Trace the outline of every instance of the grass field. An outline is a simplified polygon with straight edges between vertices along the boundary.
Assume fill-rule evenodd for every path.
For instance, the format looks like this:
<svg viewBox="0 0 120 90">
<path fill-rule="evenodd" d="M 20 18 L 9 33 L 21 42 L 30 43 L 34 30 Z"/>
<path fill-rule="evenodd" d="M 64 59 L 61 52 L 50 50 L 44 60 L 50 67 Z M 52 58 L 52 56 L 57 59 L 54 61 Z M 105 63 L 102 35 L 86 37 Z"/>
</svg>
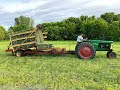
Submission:
<svg viewBox="0 0 120 90">
<path fill-rule="evenodd" d="M 11 53 L 7 53 L 3 50 L 7 49 L 8 41 L 0 41 L 0 89 L 3 90 L 120 90 L 120 42 L 113 43 L 113 47 L 118 56 L 117 57 L 116 59 L 110 59 L 106 58 L 106 52 L 97 52 L 96 56 L 94 59 L 90 60 L 82 60 L 78 59 L 75 55 L 63 55 L 59 56 L 51 55 L 37 55 L 27 56 L 19 58 L 14 56 L 13 57 Z M 65 47 L 68 51 L 69 47 L 73 50 L 76 43 L 75 41 L 49 41 L 49 43 L 51 43 L 55 45 L 55 47 Z"/>
</svg>

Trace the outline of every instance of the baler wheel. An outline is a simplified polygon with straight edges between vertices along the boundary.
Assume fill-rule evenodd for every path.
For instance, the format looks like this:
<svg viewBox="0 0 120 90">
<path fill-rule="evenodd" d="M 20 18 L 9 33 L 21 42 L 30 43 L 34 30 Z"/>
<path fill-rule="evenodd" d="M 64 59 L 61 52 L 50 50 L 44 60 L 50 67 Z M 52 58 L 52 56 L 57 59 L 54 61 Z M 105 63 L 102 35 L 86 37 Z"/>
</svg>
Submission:
<svg viewBox="0 0 120 90">
<path fill-rule="evenodd" d="M 76 48 L 77 55 L 79 59 L 91 59 L 95 57 L 96 52 L 94 47 L 91 43 L 85 42 L 78 44 L 77 49 Z"/>
<path fill-rule="evenodd" d="M 107 51 L 107 57 L 111 59 L 112 58 L 116 58 L 117 56 L 118 55 L 114 52 L 109 51 L 108 53 Z"/>
</svg>

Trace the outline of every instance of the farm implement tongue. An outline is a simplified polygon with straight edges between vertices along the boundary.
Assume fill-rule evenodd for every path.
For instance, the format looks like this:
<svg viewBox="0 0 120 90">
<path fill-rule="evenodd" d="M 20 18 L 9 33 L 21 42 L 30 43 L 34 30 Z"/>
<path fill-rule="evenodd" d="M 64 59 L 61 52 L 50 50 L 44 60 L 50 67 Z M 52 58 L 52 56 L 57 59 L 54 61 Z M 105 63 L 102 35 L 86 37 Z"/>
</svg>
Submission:
<svg viewBox="0 0 120 90">
<path fill-rule="evenodd" d="M 76 46 L 74 51 L 66 51 L 66 49 L 64 48 L 54 48 L 52 44 L 47 44 L 45 43 L 45 39 L 47 38 L 46 34 L 48 33 L 46 32 L 41 32 L 43 31 L 36 29 L 34 29 L 29 31 L 17 33 L 10 35 L 10 43 L 7 50 L 5 51 L 8 52 L 13 52 L 11 53 L 19 57 L 23 56 L 29 54 L 27 55 L 36 54 L 73 54 L 77 55 L 79 59 L 91 59 L 95 57 L 96 53 L 96 51 L 108 51 L 106 55 L 109 58 L 116 58 L 117 55 L 116 54 L 111 48 L 111 45 L 113 41 L 96 40 L 92 40 L 81 42 L 83 43 L 78 43 Z"/>
</svg>

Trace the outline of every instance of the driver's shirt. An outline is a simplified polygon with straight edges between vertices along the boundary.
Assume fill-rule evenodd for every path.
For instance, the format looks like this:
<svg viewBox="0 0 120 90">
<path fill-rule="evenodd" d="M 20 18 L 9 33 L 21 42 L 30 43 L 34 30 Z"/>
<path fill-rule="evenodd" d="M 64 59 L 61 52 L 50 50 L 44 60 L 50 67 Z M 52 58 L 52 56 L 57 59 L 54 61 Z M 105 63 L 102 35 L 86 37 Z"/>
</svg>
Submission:
<svg viewBox="0 0 120 90">
<path fill-rule="evenodd" d="M 78 36 L 77 38 L 77 42 L 82 42 L 83 41 L 83 37 L 82 36 Z"/>
</svg>

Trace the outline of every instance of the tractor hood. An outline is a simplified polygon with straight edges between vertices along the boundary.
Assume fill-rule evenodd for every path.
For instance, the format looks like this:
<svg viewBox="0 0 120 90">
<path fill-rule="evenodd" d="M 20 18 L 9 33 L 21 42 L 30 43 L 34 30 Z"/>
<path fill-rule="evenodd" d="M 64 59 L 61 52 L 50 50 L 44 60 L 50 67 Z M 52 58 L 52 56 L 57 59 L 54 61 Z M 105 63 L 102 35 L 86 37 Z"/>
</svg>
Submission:
<svg viewBox="0 0 120 90">
<path fill-rule="evenodd" d="M 109 43 L 110 44 L 114 42 L 112 41 L 100 40 L 91 40 L 88 42 L 93 43 Z"/>
<path fill-rule="evenodd" d="M 95 47 L 96 51 L 107 51 L 111 50 L 111 44 L 114 42 L 112 41 L 99 40 L 89 40 L 89 44 L 90 43 Z"/>
</svg>

